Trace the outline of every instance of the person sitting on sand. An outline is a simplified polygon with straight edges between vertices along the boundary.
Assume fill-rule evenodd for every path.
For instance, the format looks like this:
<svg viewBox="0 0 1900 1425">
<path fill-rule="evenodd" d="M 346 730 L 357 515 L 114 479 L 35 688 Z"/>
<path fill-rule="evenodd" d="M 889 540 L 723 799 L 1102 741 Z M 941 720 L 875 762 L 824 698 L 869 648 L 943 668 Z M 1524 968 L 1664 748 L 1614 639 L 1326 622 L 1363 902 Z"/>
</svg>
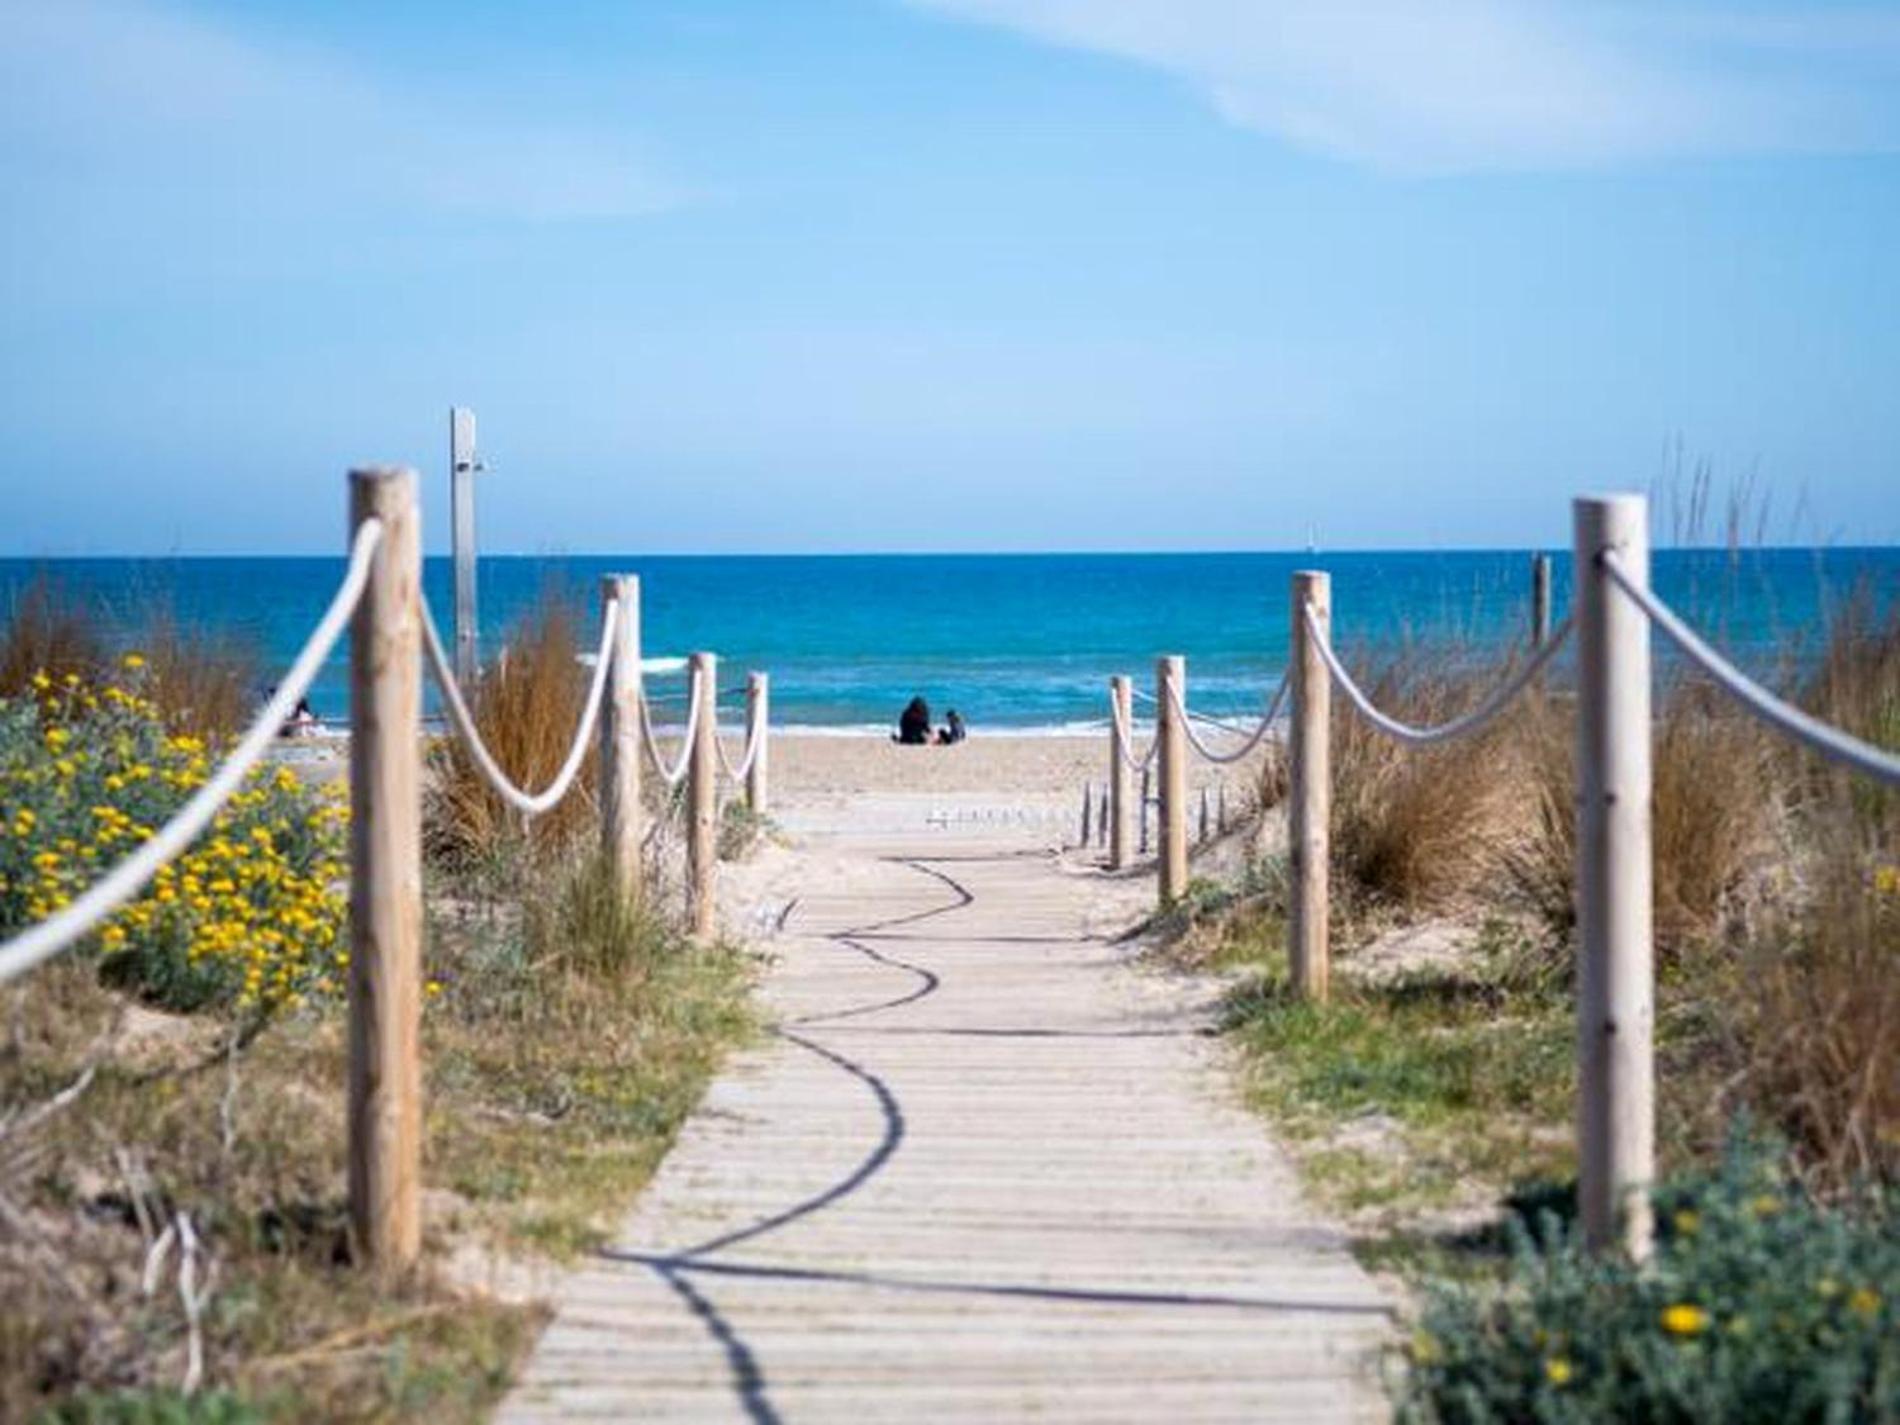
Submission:
<svg viewBox="0 0 1900 1425">
<path fill-rule="evenodd" d="M 939 730 L 936 740 L 939 745 L 954 745 L 964 740 L 967 734 L 964 722 L 957 710 L 951 708 L 947 714 L 947 724 Z"/>
<path fill-rule="evenodd" d="M 931 717 L 928 705 L 921 696 L 914 696 L 900 715 L 898 731 L 893 740 L 906 745 L 926 745 L 932 741 Z"/>
</svg>

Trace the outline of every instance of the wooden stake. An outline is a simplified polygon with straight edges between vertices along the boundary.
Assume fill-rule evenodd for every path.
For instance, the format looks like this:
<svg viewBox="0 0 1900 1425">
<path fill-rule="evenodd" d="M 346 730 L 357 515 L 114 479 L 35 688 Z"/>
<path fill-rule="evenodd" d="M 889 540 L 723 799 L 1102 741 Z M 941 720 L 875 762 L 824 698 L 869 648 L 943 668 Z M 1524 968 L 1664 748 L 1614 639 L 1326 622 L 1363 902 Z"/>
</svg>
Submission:
<svg viewBox="0 0 1900 1425">
<path fill-rule="evenodd" d="M 1161 906 L 1168 906 L 1185 894 L 1188 878 L 1188 847 L 1186 829 L 1186 742 L 1181 718 L 1176 711 L 1176 695 L 1185 706 L 1185 659 L 1177 654 L 1159 658 L 1156 667 L 1156 693 L 1158 716 L 1160 796 L 1160 838 L 1158 896 Z"/>
<path fill-rule="evenodd" d="M 1089 847 L 1094 817 L 1092 794 L 1092 783 L 1085 783 L 1080 820 L 1080 836 L 1079 845 L 1084 848 Z"/>
<path fill-rule="evenodd" d="M 756 740 L 756 751 L 746 776 L 746 800 L 748 809 L 756 816 L 762 816 L 768 811 L 769 779 L 770 709 L 769 673 L 760 671 L 748 672 L 746 692 L 746 734 L 748 747 Z"/>
<path fill-rule="evenodd" d="M 1598 561 L 1610 549 L 1633 577 L 1647 584 L 1649 559 L 1646 500 L 1634 494 L 1577 499 L 1574 504 L 1574 559 L 1578 642 L 1577 795 L 1579 978 L 1579 1111 L 1580 1211 L 1587 1244 L 1600 1249 L 1620 1243 L 1634 1260 L 1647 1257 L 1653 1232 L 1648 1191 L 1654 1172 L 1650 629 L 1646 615 L 1614 585 Z"/>
<path fill-rule="evenodd" d="M 1132 682 L 1126 675 L 1116 675 L 1110 679 L 1111 725 L 1109 733 L 1109 780 L 1108 785 L 1109 827 L 1108 831 L 1109 867 L 1114 870 L 1124 870 L 1130 861 L 1132 780 L 1129 767 L 1117 748 L 1115 725 L 1132 730 Z"/>
<path fill-rule="evenodd" d="M 619 615 L 600 726 L 601 785 L 603 849 L 619 894 L 636 903 L 645 897 L 642 857 L 644 811 L 641 798 L 642 754 L 639 710 L 642 689 L 640 584 L 636 575 L 610 575 L 601 580 L 602 603 L 618 599 Z"/>
<path fill-rule="evenodd" d="M 474 475 L 481 468 L 476 451 L 476 425 L 474 413 L 467 408 L 451 408 L 450 416 L 451 517 L 454 576 L 454 661 L 457 681 L 464 690 L 471 689 L 479 673 L 476 560 L 477 556 Z"/>
<path fill-rule="evenodd" d="M 401 1272 L 414 1265 L 420 1250 L 421 1083 L 419 1045 L 422 903 L 420 836 L 420 534 L 415 472 L 408 469 L 370 468 L 350 472 L 351 533 L 372 517 L 382 522 L 383 536 L 350 631 L 351 716 L 350 1053 L 348 1088 L 349 1194 L 355 1252 L 381 1272 Z"/>
<path fill-rule="evenodd" d="M 1330 685 L 1327 671 L 1308 631 L 1304 610 L 1311 604 L 1322 632 L 1330 629 L 1330 577 L 1321 571 L 1301 571 L 1293 574 L 1290 612 L 1292 628 L 1289 845 L 1292 896 L 1289 919 L 1289 961 L 1296 994 L 1323 1003 L 1329 996 Z"/>
<path fill-rule="evenodd" d="M 717 762 L 716 734 L 717 656 L 707 651 L 691 655 L 692 686 L 699 713 L 690 753 L 688 853 L 692 933 L 701 942 L 711 941 L 716 932 Z"/>
</svg>

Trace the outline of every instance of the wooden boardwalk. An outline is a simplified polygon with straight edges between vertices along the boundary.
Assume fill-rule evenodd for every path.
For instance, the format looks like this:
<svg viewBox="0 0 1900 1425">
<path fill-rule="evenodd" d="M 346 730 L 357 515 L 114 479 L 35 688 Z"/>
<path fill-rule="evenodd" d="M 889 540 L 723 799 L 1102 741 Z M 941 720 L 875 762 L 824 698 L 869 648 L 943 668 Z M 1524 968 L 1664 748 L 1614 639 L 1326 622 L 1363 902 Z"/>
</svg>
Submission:
<svg viewBox="0 0 1900 1425">
<path fill-rule="evenodd" d="M 823 838 L 799 860 L 765 995 L 779 1028 L 723 1075 L 611 1247 L 563 1282 L 554 1319 L 500 1420 L 1005 1421 L 1015 1420 L 1312 1421 L 1383 1418 L 1374 1356 L 1390 1327 L 1389 1303 L 1298 1197 L 1290 1169 L 1254 1119 L 1235 1106 L 1192 985 L 1126 966 L 1128 951 L 1089 934 L 1102 882 L 1064 869 L 1016 830 L 983 837 L 921 832 Z"/>
</svg>

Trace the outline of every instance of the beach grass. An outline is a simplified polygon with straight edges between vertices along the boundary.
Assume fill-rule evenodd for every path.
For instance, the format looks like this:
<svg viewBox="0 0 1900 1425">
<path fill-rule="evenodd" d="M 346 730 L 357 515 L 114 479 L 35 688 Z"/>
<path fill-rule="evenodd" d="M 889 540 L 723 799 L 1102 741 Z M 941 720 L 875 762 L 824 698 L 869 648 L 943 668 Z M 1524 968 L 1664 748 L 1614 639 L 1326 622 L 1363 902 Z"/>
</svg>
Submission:
<svg viewBox="0 0 1900 1425">
<path fill-rule="evenodd" d="M 283 992 L 251 993 L 247 974 L 181 998 L 168 975 L 115 973 L 114 964 L 189 964 L 198 978 L 224 962 L 225 939 L 197 932 L 246 917 L 285 881 L 264 857 L 231 841 L 250 826 L 229 822 L 188 856 L 211 856 L 201 876 L 108 945 L 98 938 L 10 985 L 0 1006 L 0 1284 L 9 1302 L 0 1331 L 0 1418 L 66 1420 L 479 1420 L 505 1387 L 544 1319 L 525 1281 L 596 1245 L 663 1155 L 726 1050 L 750 1033 L 751 959 L 732 945 L 689 946 L 673 924 L 618 895 L 582 817 L 564 831 L 499 836 L 428 859 L 424 1016 L 426 1236 L 423 1266 L 393 1286 L 353 1266 L 345 1192 L 346 1010 L 328 960 L 301 943 L 342 924 L 328 909 L 283 924 Z M 199 693 L 164 708 L 147 696 L 171 659 L 114 652 L 117 699 L 34 668 L 24 676 L 32 717 L 0 718 L 26 741 L 0 750 L 0 766 L 31 773 L 39 812 L 23 818 L 9 796 L 6 832 L 42 878 L 85 859 L 61 844 L 65 801 L 155 796 L 150 815 L 190 792 L 218 751 L 217 737 L 168 732 L 166 719 L 210 706 Z M 513 659 L 501 693 L 522 719 L 554 728 L 571 693 L 570 666 L 554 653 Z M 335 853 L 336 799 L 278 787 L 283 769 L 265 774 L 256 816 L 311 820 L 315 865 Z M 31 629 L 33 649 L 73 649 L 76 670 L 107 654 L 82 624 Z M 119 761 L 138 755 L 151 722 L 151 771 L 128 782 Z M 230 942 L 233 965 L 250 965 L 254 931 Z M 179 1234 L 187 1222 L 199 1248 L 186 1275 Z M 544 649 L 560 646 L 560 626 L 549 619 L 536 633 Z M 143 942 L 179 915 L 182 939 Z M 294 857 L 297 838 L 277 829 L 270 846 Z M 550 669 L 541 693 L 521 669 Z M 219 867 L 258 865 L 254 878 Z"/>
</svg>

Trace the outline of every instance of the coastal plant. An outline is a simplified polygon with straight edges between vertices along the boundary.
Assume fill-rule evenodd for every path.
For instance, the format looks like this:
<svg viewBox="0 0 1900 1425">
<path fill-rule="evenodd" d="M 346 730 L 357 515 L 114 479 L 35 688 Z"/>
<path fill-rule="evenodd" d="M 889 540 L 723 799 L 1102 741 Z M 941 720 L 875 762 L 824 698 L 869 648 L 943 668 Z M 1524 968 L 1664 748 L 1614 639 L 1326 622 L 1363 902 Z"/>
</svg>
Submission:
<svg viewBox="0 0 1900 1425">
<path fill-rule="evenodd" d="M 463 691 L 481 738 L 506 775 L 518 785 L 535 792 L 552 780 L 570 749 L 585 701 L 588 674 L 578 658 L 580 623 L 573 602 L 551 587 L 510 630 L 497 654 L 482 666 L 474 686 Z M 430 853 L 440 861 L 464 865 L 494 857 L 508 841 L 523 839 L 543 851 L 566 844 L 593 816 L 596 753 L 590 748 L 573 790 L 560 803 L 528 824 L 496 794 L 458 737 L 447 737 L 433 746 L 429 760 L 429 805 L 425 825 Z"/>
<path fill-rule="evenodd" d="M 1346 901 L 1394 905 L 1414 910 L 1441 906 L 1469 894 L 1491 868 L 1512 811 L 1513 765 L 1503 733 L 1496 724 L 1472 736 L 1423 747 L 1399 744 L 1342 705 L 1334 711 L 1331 743 L 1333 867 Z M 1435 723 L 1456 715 L 1480 699 L 1498 673 L 1453 655 L 1431 661 L 1401 655 L 1375 673 L 1361 667 L 1354 674 L 1379 706 L 1410 723 Z"/>
<path fill-rule="evenodd" d="M 160 871 L 138 896 L 112 913 L 88 940 L 105 973 L 161 1005 L 185 1011 L 215 1005 L 262 1013 L 337 987 L 342 963 L 341 828 L 348 811 L 336 798 L 307 787 L 289 767 L 261 767 L 218 813 L 206 834 Z M 0 933 L 57 913 L 168 820 L 208 778 L 216 748 L 201 737 L 172 730 L 144 689 L 146 660 L 134 652 L 123 657 L 119 681 L 95 686 L 70 673 L 56 679 L 43 671 L 29 678 L 26 694 L 0 699 Z"/>
<path fill-rule="evenodd" d="M 1643 1265 L 1585 1250 L 1575 1227 L 1547 1213 L 1534 1224 L 1509 1221 L 1510 1257 L 1503 1283 L 1440 1283 L 1430 1288 L 1400 1385 L 1401 1418 L 1424 1425 L 1478 1425 L 1482 1422 L 1639 1420 L 1655 1422 L 1870 1422 L 1900 1419 L 1900 1199 L 1868 1192 L 1843 1201 L 1823 1202 L 1804 1193 L 1774 1146 L 1738 1132 L 1713 1170 L 1670 1181 L 1656 1195 L 1659 1236 L 1652 1260 Z"/>
<path fill-rule="evenodd" d="M 52 575 L 42 572 L 15 595 L 0 637 L 0 697 L 13 698 L 29 694 L 36 675 L 44 674 L 61 683 L 68 675 L 89 680 L 107 663 L 106 644 L 91 609 Z"/>
</svg>

